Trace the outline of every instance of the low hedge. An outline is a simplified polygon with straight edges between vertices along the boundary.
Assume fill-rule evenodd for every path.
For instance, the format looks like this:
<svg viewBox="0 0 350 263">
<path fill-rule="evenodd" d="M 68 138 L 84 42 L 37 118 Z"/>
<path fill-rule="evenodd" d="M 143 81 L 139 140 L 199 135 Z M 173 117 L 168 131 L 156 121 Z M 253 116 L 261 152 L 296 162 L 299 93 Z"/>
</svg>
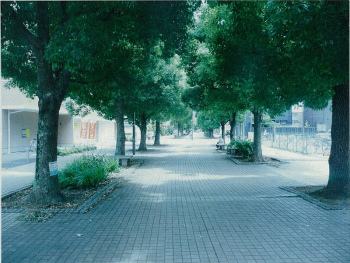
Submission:
<svg viewBox="0 0 350 263">
<path fill-rule="evenodd" d="M 237 149 L 237 150 L 242 157 L 246 158 L 250 158 L 253 152 L 253 142 L 249 140 L 237 139 L 235 139 L 233 138 L 227 147 L 227 152 L 228 152 L 233 148 Z"/>
<path fill-rule="evenodd" d="M 58 177 L 61 190 L 66 188 L 70 189 L 89 188 L 96 187 L 102 182 L 106 180 L 110 172 L 117 172 L 119 169 L 118 161 L 116 159 L 107 157 L 106 155 L 84 155 L 74 160 L 72 163 L 71 163 L 66 166 L 64 170 L 60 171 Z"/>
</svg>

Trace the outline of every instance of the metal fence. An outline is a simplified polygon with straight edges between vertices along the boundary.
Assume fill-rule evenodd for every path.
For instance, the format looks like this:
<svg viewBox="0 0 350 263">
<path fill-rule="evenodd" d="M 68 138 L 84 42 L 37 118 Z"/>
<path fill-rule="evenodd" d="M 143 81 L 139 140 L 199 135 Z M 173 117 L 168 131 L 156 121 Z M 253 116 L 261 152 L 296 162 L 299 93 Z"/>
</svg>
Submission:
<svg viewBox="0 0 350 263">
<path fill-rule="evenodd" d="M 263 145 L 270 147 L 283 149 L 295 152 L 300 152 L 306 154 L 329 154 L 331 146 L 331 140 L 330 133 L 318 133 L 317 128 L 311 127 L 312 128 L 300 127 L 271 127 L 267 128 L 262 128 L 262 139 Z"/>
</svg>

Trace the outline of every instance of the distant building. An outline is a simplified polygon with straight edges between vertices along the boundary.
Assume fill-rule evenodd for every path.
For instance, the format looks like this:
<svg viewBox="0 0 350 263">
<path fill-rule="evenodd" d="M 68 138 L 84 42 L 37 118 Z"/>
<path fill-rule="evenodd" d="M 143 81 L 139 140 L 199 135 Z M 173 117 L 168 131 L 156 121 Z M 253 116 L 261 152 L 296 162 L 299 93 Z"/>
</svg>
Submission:
<svg viewBox="0 0 350 263">
<path fill-rule="evenodd" d="M 2 80 L 1 91 L 1 107 L 2 121 L 1 125 L 2 135 L 2 152 L 7 153 L 19 151 L 25 151 L 29 146 L 32 140 L 36 139 L 38 124 L 38 97 L 33 100 L 28 98 L 18 89 L 5 89 L 4 86 L 5 81 Z M 115 122 L 106 120 L 99 116 L 94 112 L 83 118 L 76 116 L 73 117 L 69 115 L 63 103 L 59 114 L 58 145 L 93 144 L 99 146 L 115 144 L 116 136 L 116 126 Z"/>
<path fill-rule="evenodd" d="M 301 104 L 293 105 L 291 109 L 280 115 L 275 117 L 275 122 L 280 124 L 281 126 L 300 127 L 316 127 L 318 131 L 327 131 L 331 129 L 332 119 L 331 105 L 331 101 L 329 101 L 328 105 L 325 109 L 321 110 L 314 110 L 310 108 L 305 107 Z"/>
</svg>

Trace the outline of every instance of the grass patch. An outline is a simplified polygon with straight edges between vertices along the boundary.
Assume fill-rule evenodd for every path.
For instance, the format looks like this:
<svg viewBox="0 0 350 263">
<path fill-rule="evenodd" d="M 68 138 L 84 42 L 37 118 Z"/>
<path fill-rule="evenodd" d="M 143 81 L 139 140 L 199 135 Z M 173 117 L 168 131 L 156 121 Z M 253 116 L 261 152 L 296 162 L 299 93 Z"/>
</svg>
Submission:
<svg viewBox="0 0 350 263">
<path fill-rule="evenodd" d="M 97 149 L 97 147 L 93 145 L 85 145 L 83 146 L 75 146 L 71 148 L 61 147 L 57 147 L 57 155 L 60 156 L 66 156 L 72 154 L 81 153 L 86 151 L 95 150 Z"/>
</svg>

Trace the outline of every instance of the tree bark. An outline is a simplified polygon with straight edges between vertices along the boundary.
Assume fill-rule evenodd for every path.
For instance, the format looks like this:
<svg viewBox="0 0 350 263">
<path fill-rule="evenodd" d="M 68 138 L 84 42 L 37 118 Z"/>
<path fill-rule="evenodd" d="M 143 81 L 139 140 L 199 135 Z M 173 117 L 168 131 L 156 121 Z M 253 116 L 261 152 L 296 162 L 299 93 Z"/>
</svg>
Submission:
<svg viewBox="0 0 350 263">
<path fill-rule="evenodd" d="M 63 201 L 64 197 L 60 191 L 58 180 L 58 175 L 50 176 L 49 163 L 57 161 L 57 149 L 58 127 L 58 119 L 60 106 L 61 102 L 53 98 L 51 94 L 46 94 L 45 98 L 39 98 L 39 115 L 37 139 L 37 148 L 36 163 L 35 178 L 32 191 L 29 196 L 29 201 L 36 203 L 55 203 Z"/>
<path fill-rule="evenodd" d="M 183 131 L 182 124 L 179 120 L 178 125 L 178 137 L 182 137 L 183 135 Z"/>
<path fill-rule="evenodd" d="M 161 132 L 160 121 L 156 121 L 155 137 L 154 145 L 159 146 L 160 144 L 160 138 Z"/>
<path fill-rule="evenodd" d="M 37 2 L 38 10 L 38 35 L 36 44 L 28 43 L 33 46 L 33 50 L 36 57 L 38 85 L 37 93 L 39 100 L 38 104 L 39 108 L 39 114 L 37 140 L 37 150 L 35 176 L 32 190 L 28 197 L 28 201 L 36 203 L 55 203 L 64 201 L 64 197 L 60 190 L 58 180 L 58 175 L 50 175 L 49 163 L 57 161 L 58 120 L 60 107 L 68 89 L 70 77 L 71 75 L 69 71 L 62 69 L 53 74 L 52 67 L 45 58 L 45 48 L 49 41 L 50 36 L 49 31 L 48 2 Z"/>
<path fill-rule="evenodd" d="M 116 105 L 116 118 L 117 132 L 116 147 L 115 151 L 115 155 L 125 155 L 125 142 L 126 140 L 124 122 L 124 114 L 123 105 L 122 101 L 120 101 L 116 99 L 115 101 Z"/>
<path fill-rule="evenodd" d="M 236 112 L 233 112 L 232 115 L 232 119 L 230 121 L 230 140 L 232 140 L 236 135 Z"/>
<path fill-rule="evenodd" d="M 207 137 L 210 138 L 214 138 L 214 130 L 212 129 L 207 129 L 206 132 Z"/>
<path fill-rule="evenodd" d="M 223 121 L 220 122 L 221 128 L 221 134 L 222 132 L 221 136 L 225 143 L 225 122 Z"/>
<path fill-rule="evenodd" d="M 339 194 L 349 194 L 349 175 L 350 177 L 349 168 L 349 86 L 345 85 L 339 85 L 332 88 L 335 92 L 335 93 L 332 99 L 332 116 L 331 139 L 332 139 L 331 152 L 329 159 L 329 178 L 327 186 L 327 190 L 335 192 Z"/>
<path fill-rule="evenodd" d="M 140 144 L 138 150 L 139 151 L 147 151 L 146 141 L 147 129 L 147 119 L 145 114 L 144 112 L 141 116 L 140 114 L 140 127 L 139 127 L 141 131 L 141 137 Z"/>
<path fill-rule="evenodd" d="M 261 143 L 261 131 L 262 115 L 261 111 L 257 110 L 259 109 L 254 109 L 252 113 L 253 113 L 254 117 L 254 141 L 253 148 L 252 161 L 255 162 L 261 162 L 263 161 Z"/>
</svg>

